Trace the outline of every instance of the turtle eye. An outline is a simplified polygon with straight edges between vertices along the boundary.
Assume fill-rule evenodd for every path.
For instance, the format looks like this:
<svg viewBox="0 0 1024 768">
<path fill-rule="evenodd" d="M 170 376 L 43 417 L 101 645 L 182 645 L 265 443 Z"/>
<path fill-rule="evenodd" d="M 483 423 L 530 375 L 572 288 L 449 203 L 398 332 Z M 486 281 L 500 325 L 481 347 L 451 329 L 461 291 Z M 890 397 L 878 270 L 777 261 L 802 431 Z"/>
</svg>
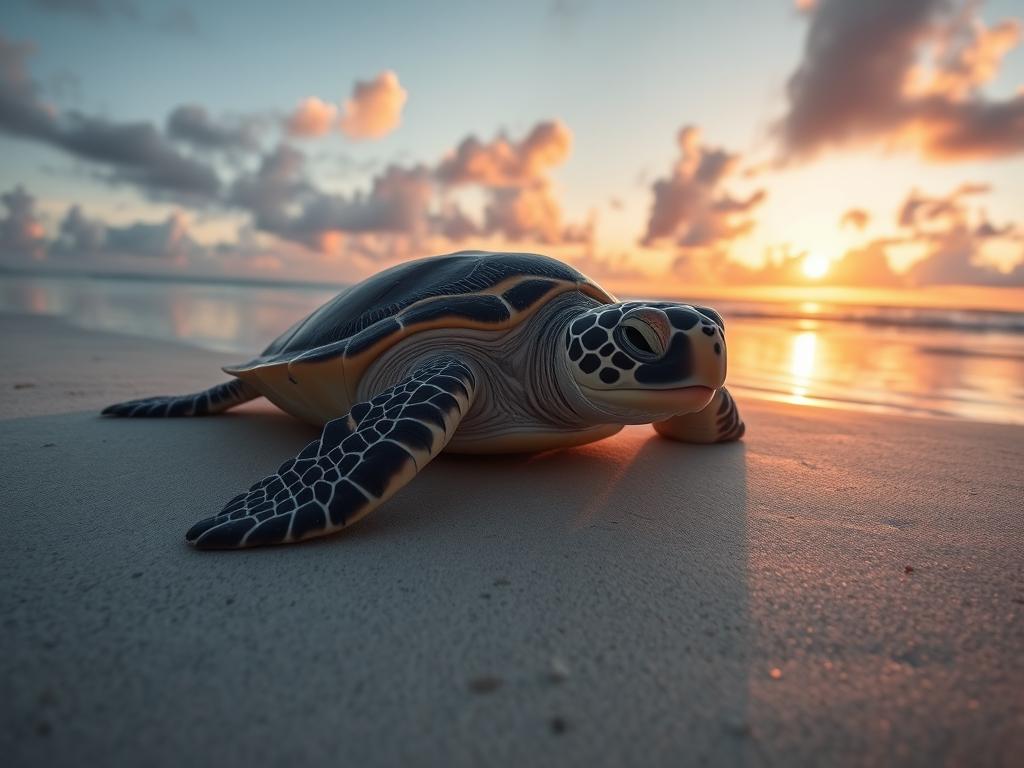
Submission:
<svg viewBox="0 0 1024 768">
<path fill-rule="evenodd" d="M 629 354 L 640 360 L 654 360 L 659 358 L 665 353 L 665 348 L 660 336 L 649 324 L 638 318 L 626 318 L 616 330 L 616 340 L 624 349 Z"/>
</svg>

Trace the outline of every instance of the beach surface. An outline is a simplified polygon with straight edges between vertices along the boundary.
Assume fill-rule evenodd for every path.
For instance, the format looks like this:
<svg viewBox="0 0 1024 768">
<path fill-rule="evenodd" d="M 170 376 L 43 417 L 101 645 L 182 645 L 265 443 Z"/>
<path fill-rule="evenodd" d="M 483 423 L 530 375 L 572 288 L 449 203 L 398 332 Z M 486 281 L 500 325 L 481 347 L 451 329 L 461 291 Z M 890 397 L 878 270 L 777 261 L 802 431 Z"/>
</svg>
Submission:
<svg viewBox="0 0 1024 768">
<path fill-rule="evenodd" d="M 234 358 L 174 344 L 80 330 L 52 319 L 0 314 L 0 459 L 3 463 L 0 553 L 0 752 L 7 766 L 490 765 L 540 766 L 823 765 L 1012 765 L 1024 754 L 1024 427 L 809 408 L 737 398 L 749 429 L 742 443 L 707 447 L 672 444 L 641 426 L 591 446 L 528 457 L 441 457 L 383 508 L 341 535 L 301 545 L 226 553 L 192 551 L 182 540 L 186 529 L 302 448 L 317 432 L 258 401 L 216 418 L 168 420 L 100 419 L 100 407 L 129 397 L 194 391 L 226 379 L 217 368 Z"/>
</svg>

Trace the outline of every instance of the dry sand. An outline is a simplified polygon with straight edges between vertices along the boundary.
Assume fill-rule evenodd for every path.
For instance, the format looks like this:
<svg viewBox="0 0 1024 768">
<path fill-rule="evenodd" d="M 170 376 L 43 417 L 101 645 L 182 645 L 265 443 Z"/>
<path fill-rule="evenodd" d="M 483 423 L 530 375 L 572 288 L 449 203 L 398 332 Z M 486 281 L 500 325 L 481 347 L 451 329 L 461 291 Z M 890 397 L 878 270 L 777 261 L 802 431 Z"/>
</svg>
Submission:
<svg viewBox="0 0 1024 768">
<path fill-rule="evenodd" d="M 878 416 L 739 400 L 750 436 L 741 444 L 700 448 L 673 444 L 638 426 L 600 444 L 528 458 L 441 458 L 381 510 L 345 534 L 300 546 L 227 553 L 196 553 L 183 544 L 183 531 L 312 439 L 311 429 L 256 403 L 215 419 L 157 421 L 100 419 L 100 406 L 129 396 L 190 391 L 221 380 L 223 356 L 174 345 L 76 330 L 53 320 L 0 315 L 0 460 L 2 464 L 0 755 L 9 766 L 476 765 L 1011 765 L 1024 753 L 1024 429 L 994 425 Z"/>
</svg>

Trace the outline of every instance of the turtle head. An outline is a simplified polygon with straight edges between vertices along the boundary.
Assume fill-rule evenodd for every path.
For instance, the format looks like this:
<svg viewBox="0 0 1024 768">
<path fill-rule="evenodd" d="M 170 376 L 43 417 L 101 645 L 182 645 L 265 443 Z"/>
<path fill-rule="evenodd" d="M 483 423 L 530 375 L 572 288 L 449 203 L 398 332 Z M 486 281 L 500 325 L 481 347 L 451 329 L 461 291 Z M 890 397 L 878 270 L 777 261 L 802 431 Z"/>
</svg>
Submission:
<svg viewBox="0 0 1024 768">
<path fill-rule="evenodd" d="M 705 407 L 724 382 L 726 374 L 726 351 L 723 320 L 718 313 L 709 308 L 669 302 L 627 302 L 600 306 L 587 311 L 569 323 L 566 338 L 568 364 L 577 388 L 590 405 L 610 415 L 618 416 L 626 423 L 658 420 L 673 415 L 698 411 Z"/>
</svg>

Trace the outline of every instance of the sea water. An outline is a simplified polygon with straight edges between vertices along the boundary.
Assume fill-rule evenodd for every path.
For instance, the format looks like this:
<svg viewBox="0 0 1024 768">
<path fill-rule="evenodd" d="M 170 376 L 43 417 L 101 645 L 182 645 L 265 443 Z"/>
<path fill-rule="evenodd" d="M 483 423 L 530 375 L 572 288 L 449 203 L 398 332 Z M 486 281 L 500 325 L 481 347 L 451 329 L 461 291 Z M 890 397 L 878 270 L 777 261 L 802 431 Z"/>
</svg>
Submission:
<svg viewBox="0 0 1024 768">
<path fill-rule="evenodd" d="M 933 309 L 712 300 L 726 321 L 730 389 L 739 397 L 758 397 L 811 406 L 824 406 L 1024 424 L 1024 313 L 982 311 L 974 309 Z M 0 275 L 0 311 L 57 316 L 84 328 L 176 341 L 224 353 L 225 363 L 244 361 L 259 353 L 272 339 L 336 293 L 339 287 L 182 281 L 150 279 Z M 217 371 L 211 371 L 211 383 L 221 380 Z"/>
</svg>

